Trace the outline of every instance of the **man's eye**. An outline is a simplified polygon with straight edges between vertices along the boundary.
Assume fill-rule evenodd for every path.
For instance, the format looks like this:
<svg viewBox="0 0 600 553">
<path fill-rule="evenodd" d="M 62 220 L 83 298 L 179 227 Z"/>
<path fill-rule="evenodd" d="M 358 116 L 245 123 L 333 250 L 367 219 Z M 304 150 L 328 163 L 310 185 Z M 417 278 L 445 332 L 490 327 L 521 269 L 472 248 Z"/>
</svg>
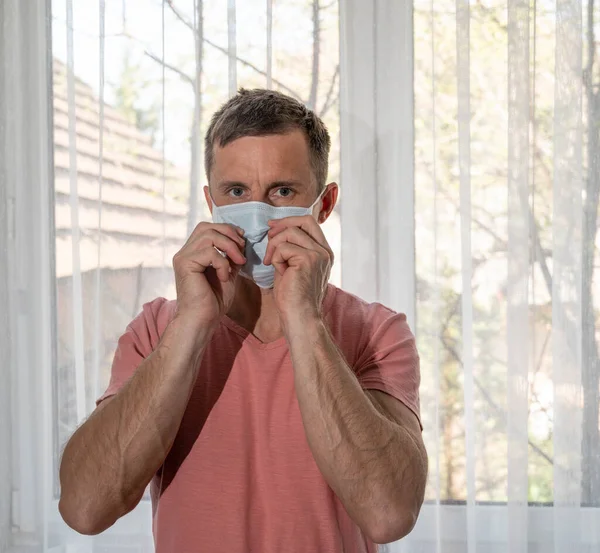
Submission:
<svg viewBox="0 0 600 553">
<path fill-rule="evenodd" d="M 237 187 L 239 188 L 232 188 L 230 191 L 231 194 L 235 197 L 242 197 L 244 191 L 242 190 L 244 189 Z"/>
<path fill-rule="evenodd" d="M 278 191 L 280 196 L 283 197 L 289 197 L 292 193 L 293 192 L 291 188 L 287 187 L 283 187 L 276 190 Z"/>
</svg>

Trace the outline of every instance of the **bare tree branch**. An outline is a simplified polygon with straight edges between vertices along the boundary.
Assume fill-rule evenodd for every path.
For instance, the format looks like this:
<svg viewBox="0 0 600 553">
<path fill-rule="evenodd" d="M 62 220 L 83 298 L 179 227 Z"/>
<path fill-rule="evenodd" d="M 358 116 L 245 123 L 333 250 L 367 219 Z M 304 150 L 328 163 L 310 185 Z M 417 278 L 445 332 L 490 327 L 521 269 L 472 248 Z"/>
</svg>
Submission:
<svg viewBox="0 0 600 553">
<path fill-rule="evenodd" d="M 457 314 L 458 308 L 462 295 L 458 294 L 454 303 L 446 319 L 440 328 L 438 339 L 440 339 L 444 347 L 456 361 L 460 366 L 464 368 L 461 356 L 457 352 L 455 347 L 448 340 L 445 333 L 453 317 Z M 505 413 L 495 402 L 481 383 L 478 378 L 474 376 L 473 381 L 485 400 L 492 408 L 495 412 L 498 418 L 503 422 L 507 424 L 507 419 Z M 554 460 L 548 455 L 527 436 L 527 440 L 530 448 L 552 465 L 554 465 Z M 481 263 L 473 264 L 473 273 L 477 270 Z"/>
<path fill-rule="evenodd" d="M 194 117 L 191 125 L 190 140 L 190 190 L 188 202 L 188 219 L 187 234 L 191 234 L 198 220 L 198 191 L 201 177 L 202 155 L 201 123 L 202 117 L 202 83 L 204 32 L 204 11 L 203 0 L 194 0 L 195 7 L 194 23 L 195 67 L 194 108 Z"/>
<path fill-rule="evenodd" d="M 505 240 L 499 236 L 496 232 L 480 219 L 476 217 L 471 213 L 471 218 L 474 223 L 493 238 L 496 244 L 507 246 L 506 240 Z M 440 187 L 441 188 L 437 191 L 445 198 L 459 211 L 460 208 L 458 201 L 454 198 L 444 189 Z M 472 207 L 472 212 L 480 208 L 474 204 Z M 486 211 L 482 209 L 484 212 Z"/>
<path fill-rule="evenodd" d="M 309 109 L 316 110 L 318 86 L 319 82 L 320 47 L 320 13 L 319 0 L 313 0 L 312 5 L 313 35 L 312 69 L 312 74 L 311 85 L 308 103 L 307 105 Z"/>
<path fill-rule="evenodd" d="M 492 408 L 495 412 L 497 417 L 505 423 L 507 423 L 505 412 L 498 406 L 478 379 L 474 375 L 473 380 L 477 388 L 485 400 Z M 441 333 L 440 337 L 441 341 L 445 348 L 457 362 L 462 366 L 462 359 L 454 347 L 446 342 L 447 341 Z M 527 441 L 532 450 L 549 463 L 549 464 L 554 465 L 554 460 L 527 437 Z"/>
<path fill-rule="evenodd" d="M 332 97 L 336 82 L 339 75 L 339 71 L 340 67 L 338 63 L 330 84 L 326 97 L 325 101 L 319 115 L 322 119 L 333 104 L 335 100 L 338 96 Z"/>
<path fill-rule="evenodd" d="M 323 6 L 322 5 L 320 9 L 323 11 L 325 11 L 329 9 L 337 4 L 339 0 L 335 0 Z"/>
<path fill-rule="evenodd" d="M 194 79 L 181 70 L 172 65 L 169 64 L 154 54 L 146 50 L 144 53 L 154 61 L 164 66 L 177 74 L 186 82 L 192 86 L 194 86 Z M 294 91 L 280 81 L 273 78 L 272 81 L 281 89 L 287 92 L 291 96 L 304 104 L 304 100 Z M 260 74 L 266 76 L 266 72 L 257 67 L 253 64 L 237 56 L 237 61 L 249 67 Z M 204 38 L 203 41 L 228 56 L 228 53 L 226 49 L 214 43 L 208 39 Z M 122 36 L 140 43 L 139 40 L 129 35 L 122 34 L 114 35 L 115 36 Z"/>
<path fill-rule="evenodd" d="M 193 32 L 194 31 L 192 23 L 185 18 L 173 4 L 172 0 L 163 0 L 169 7 L 180 21 Z M 304 101 L 295 91 L 291 89 L 279 80 L 273 78 L 272 82 L 277 85 L 280 89 L 285 91 L 290 95 L 303 103 Z M 267 77 L 267 73 L 252 63 L 236 55 L 236 60 L 243 65 L 250 68 L 259 74 Z M 204 37 L 202 41 L 226 55 L 229 56 L 229 53 L 227 49 L 218 45 L 210 40 Z"/>
<path fill-rule="evenodd" d="M 187 27 L 193 32 L 194 32 L 194 28 L 192 22 L 188 21 L 174 5 L 172 0 L 163 0 L 165 4 L 167 4 L 177 18 Z"/>
<path fill-rule="evenodd" d="M 586 67 L 583 72 L 583 82 L 585 87 L 593 94 L 593 71 L 596 51 L 594 23 L 594 0 L 589 0 L 587 7 L 587 30 L 588 52 L 588 58 Z"/>
<path fill-rule="evenodd" d="M 193 87 L 195 86 L 194 80 L 188 75 L 184 72 L 172 65 L 166 62 L 160 58 L 149 51 L 145 50 L 143 53 L 157 63 L 161 65 L 180 76 L 182 79 Z"/>
<path fill-rule="evenodd" d="M 281 89 L 287 92 L 291 96 L 303 103 L 305 103 L 304 101 L 296 92 L 280 81 L 272 77 L 272 82 L 278 86 Z M 267 77 L 267 73 L 250 62 L 242 58 L 236 57 L 237 61 L 248 67 L 252 69 L 259 74 Z M 210 40 L 205 38 L 204 42 L 226 55 L 229 55 L 227 49 L 218 45 Z"/>
</svg>

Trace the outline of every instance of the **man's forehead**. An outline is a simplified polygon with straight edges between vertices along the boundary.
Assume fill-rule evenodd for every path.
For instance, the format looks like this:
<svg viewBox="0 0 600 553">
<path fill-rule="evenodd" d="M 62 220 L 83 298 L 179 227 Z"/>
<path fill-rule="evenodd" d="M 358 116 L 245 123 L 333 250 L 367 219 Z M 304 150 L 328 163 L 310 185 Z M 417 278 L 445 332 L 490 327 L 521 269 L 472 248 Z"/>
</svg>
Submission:
<svg viewBox="0 0 600 553">
<path fill-rule="evenodd" d="M 214 152 L 213 176 L 216 181 L 238 181 L 243 182 L 251 175 L 260 175 L 261 180 L 302 183 L 311 180 L 312 172 L 308 146 L 299 131 L 299 136 L 294 136 L 290 133 L 283 135 L 272 135 L 256 137 L 241 137 L 224 146 L 216 146 Z"/>
<path fill-rule="evenodd" d="M 235 139 L 223 146 L 215 144 L 214 149 L 214 153 L 237 154 L 249 152 L 256 152 L 260 150 L 267 150 L 276 155 L 283 155 L 292 153 L 296 158 L 301 151 L 308 157 L 309 153 L 308 142 L 303 132 L 299 130 L 294 130 L 289 132 L 281 134 L 273 134 L 257 136 L 243 136 Z"/>
</svg>

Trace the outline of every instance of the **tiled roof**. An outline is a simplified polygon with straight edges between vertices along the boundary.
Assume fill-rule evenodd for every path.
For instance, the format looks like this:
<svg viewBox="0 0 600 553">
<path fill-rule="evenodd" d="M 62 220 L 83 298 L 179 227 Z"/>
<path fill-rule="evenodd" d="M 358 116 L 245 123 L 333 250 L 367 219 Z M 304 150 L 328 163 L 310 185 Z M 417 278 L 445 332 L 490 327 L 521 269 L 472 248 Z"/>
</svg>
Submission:
<svg viewBox="0 0 600 553">
<path fill-rule="evenodd" d="M 105 103 L 104 112 L 101 259 L 101 267 L 162 266 L 164 254 L 167 264 L 186 238 L 186 218 L 188 210 L 186 203 L 173 196 L 187 189 L 188 172 L 169 163 L 164 166 L 166 198 L 163 203 L 163 170 L 162 153 L 152 146 L 151 138 L 142 133 L 114 108 Z M 79 245 L 81 271 L 97 268 L 97 255 L 99 180 L 99 101 L 91 87 L 75 78 L 76 148 L 76 177 L 80 240 Z M 54 130 L 56 253 L 57 277 L 72 275 L 72 223 L 69 139 L 69 122 L 66 69 L 65 65 L 55 59 L 54 66 Z"/>
</svg>

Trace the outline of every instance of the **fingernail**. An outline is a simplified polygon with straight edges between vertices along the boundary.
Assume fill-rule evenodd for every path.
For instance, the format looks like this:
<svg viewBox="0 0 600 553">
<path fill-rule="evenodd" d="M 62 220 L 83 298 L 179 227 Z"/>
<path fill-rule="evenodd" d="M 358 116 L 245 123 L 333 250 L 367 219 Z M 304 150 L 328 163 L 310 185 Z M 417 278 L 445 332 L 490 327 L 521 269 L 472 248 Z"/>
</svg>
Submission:
<svg viewBox="0 0 600 553">
<path fill-rule="evenodd" d="M 245 232 L 241 227 L 236 227 L 236 228 L 239 234 L 243 236 Z"/>
</svg>

